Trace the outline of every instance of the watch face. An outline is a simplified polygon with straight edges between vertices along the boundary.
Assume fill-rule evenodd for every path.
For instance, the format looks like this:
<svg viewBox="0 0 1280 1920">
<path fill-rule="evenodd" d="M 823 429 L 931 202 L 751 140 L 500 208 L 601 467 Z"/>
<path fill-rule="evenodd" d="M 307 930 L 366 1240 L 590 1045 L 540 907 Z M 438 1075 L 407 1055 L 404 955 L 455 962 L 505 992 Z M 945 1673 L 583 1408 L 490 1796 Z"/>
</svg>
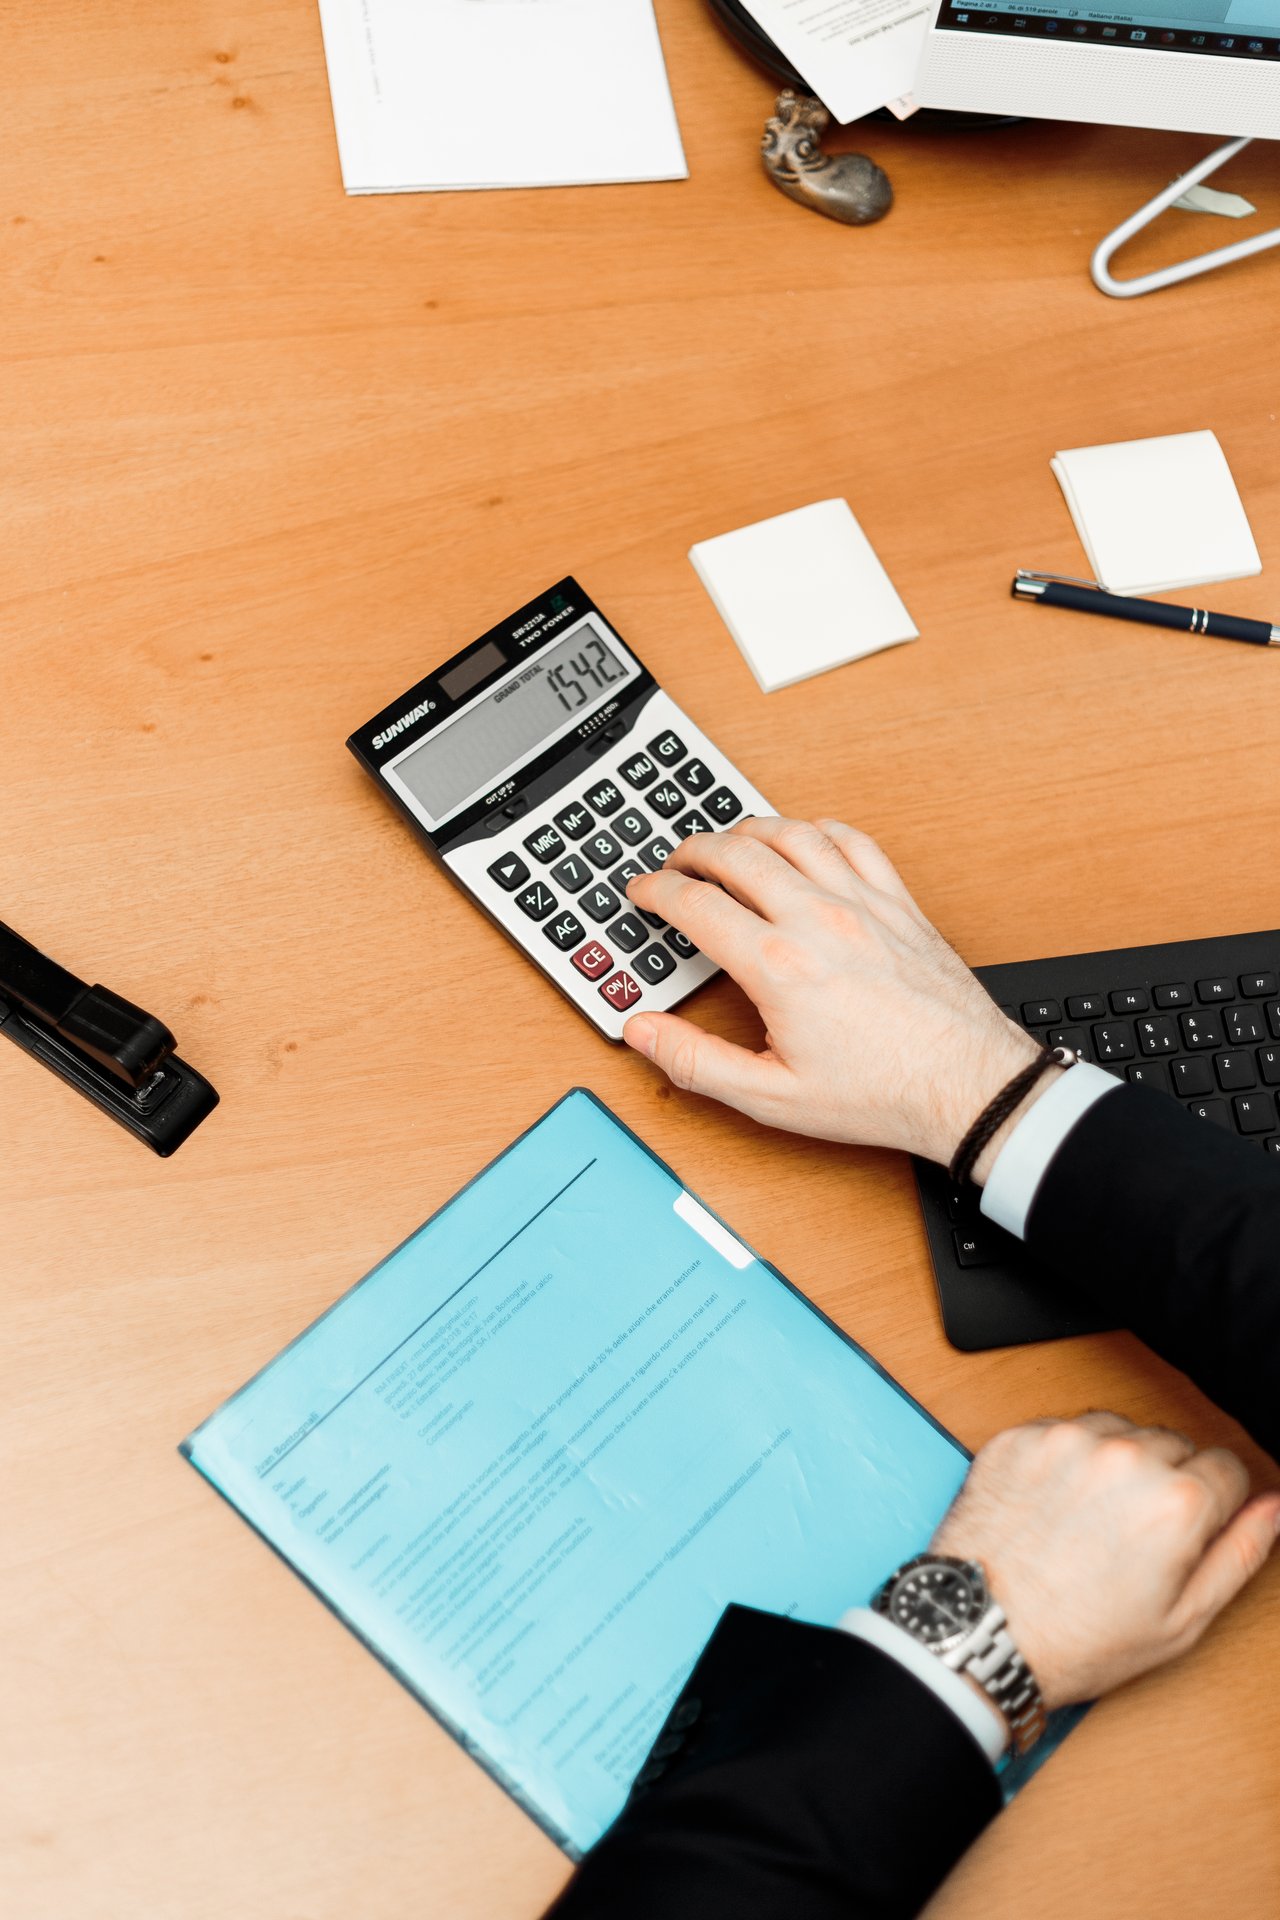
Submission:
<svg viewBox="0 0 1280 1920">
<path fill-rule="evenodd" d="M 971 1578 L 959 1568 L 935 1562 L 925 1564 L 900 1578 L 892 1590 L 888 1610 L 890 1618 L 928 1646 L 937 1646 L 968 1631 L 982 1615 L 982 1600 Z"/>
</svg>

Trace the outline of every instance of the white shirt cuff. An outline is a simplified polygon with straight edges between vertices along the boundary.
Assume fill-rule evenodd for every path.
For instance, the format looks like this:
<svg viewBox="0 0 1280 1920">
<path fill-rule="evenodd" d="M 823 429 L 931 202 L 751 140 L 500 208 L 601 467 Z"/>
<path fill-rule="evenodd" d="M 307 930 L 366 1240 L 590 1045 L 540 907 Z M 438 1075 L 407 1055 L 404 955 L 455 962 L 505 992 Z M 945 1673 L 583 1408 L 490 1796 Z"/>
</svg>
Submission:
<svg viewBox="0 0 1280 1920">
<path fill-rule="evenodd" d="M 994 1704 L 988 1705 L 960 1674 L 945 1666 L 942 1661 L 892 1620 L 867 1608 L 855 1608 L 843 1614 L 837 1627 L 877 1647 L 912 1672 L 926 1686 L 932 1690 L 963 1724 L 994 1767 L 1008 1744 L 1007 1726 Z"/>
<path fill-rule="evenodd" d="M 1027 1219 L 1041 1183 L 1055 1154 L 1084 1113 L 1100 1098 L 1119 1084 L 1114 1076 L 1094 1065 L 1080 1061 L 1052 1082 L 1013 1129 L 997 1157 L 984 1188 L 980 1204 L 982 1214 L 1020 1239 L 1025 1239 Z"/>
</svg>

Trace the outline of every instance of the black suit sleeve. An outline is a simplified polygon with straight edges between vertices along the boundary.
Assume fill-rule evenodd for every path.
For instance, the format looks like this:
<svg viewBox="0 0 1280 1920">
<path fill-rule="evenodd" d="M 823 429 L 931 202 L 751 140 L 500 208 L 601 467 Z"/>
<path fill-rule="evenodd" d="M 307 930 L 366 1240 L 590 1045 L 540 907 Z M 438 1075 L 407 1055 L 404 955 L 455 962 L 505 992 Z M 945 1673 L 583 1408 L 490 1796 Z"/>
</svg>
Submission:
<svg viewBox="0 0 1280 1920">
<path fill-rule="evenodd" d="M 544 1920 L 903 1920 L 917 1912 L 1001 1804 L 993 1769 L 973 1738 L 940 1699 L 893 1659 L 852 1635 L 734 1606 L 723 1615 L 640 1773 L 622 1814 L 585 1860 Z"/>
<path fill-rule="evenodd" d="M 1280 1460 L 1280 1159 L 1190 1114 L 1165 1093 L 1119 1083 L 1082 1116 L 1052 1160 L 1029 1212 L 1026 1240 L 1039 1258 L 1093 1293 L 1120 1319 L 1243 1424 L 1261 1445 Z"/>
</svg>

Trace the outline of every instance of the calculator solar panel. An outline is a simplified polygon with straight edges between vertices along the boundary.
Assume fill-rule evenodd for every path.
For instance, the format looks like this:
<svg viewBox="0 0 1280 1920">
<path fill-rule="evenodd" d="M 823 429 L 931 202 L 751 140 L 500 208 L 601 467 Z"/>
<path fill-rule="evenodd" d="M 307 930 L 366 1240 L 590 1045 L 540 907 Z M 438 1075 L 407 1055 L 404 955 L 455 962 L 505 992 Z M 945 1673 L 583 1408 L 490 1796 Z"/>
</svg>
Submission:
<svg viewBox="0 0 1280 1920">
<path fill-rule="evenodd" d="M 1064 1045 L 1123 1079 L 1157 1088 L 1179 1101 L 1204 1124 L 1221 1127 L 1272 1158 L 1280 1181 L 1280 931 L 1273 931 L 1091 953 L 977 968 L 977 975 L 1004 1011 L 1049 1045 Z M 944 1168 L 916 1160 L 915 1172 L 947 1337 L 958 1349 L 975 1350 L 1103 1330 L 1115 1324 L 1084 1291 L 1067 1288 L 1029 1255 L 1021 1242 L 980 1215 L 977 1188 L 953 1189 Z"/>
<path fill-rule="evenodd" d="M 468 646 L 352 735 L 347 744 L 455 882 L 602 1034 L 615 1042 L 633 1011 L 671 1009 L 717 971 L 683 933 L 627 902 L 628 880 L 659 868 L 680 839 L 774 811 L 760 793 L 661 688 L 577 583 L 568 578 Z"/>
</svg>

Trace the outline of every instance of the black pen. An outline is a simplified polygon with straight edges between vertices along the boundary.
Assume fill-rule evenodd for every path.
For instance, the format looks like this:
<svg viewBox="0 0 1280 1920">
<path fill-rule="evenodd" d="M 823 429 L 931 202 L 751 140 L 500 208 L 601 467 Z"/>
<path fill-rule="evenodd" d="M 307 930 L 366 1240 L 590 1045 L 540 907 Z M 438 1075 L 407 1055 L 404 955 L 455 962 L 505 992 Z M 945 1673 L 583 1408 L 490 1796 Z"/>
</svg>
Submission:
<svg viewBox="0 0 1280 1920">
<path fill-rule="evenodd" d="M 1018 569 L 1011 587 L 1013 597 L 1214 637 L 1267 646 L 1280 646 L 1280 627 L 1237 616 L 1109 593 L 1094 583 Z"/>
</svg>

